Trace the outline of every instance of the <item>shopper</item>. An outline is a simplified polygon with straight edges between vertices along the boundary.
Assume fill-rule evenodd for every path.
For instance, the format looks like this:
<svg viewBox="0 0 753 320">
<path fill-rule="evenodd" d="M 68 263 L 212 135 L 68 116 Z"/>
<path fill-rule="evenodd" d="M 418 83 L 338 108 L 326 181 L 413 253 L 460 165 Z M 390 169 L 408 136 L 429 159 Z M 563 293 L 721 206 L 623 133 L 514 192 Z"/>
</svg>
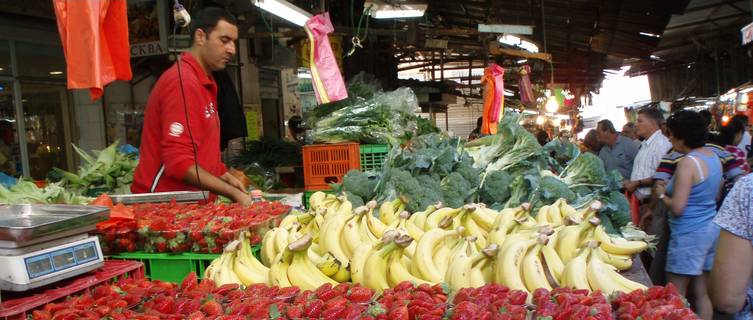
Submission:
<svg viewBox="0 0 753 320">
<path fill-rule="evenodd" d="M 722 147 L 733 155 L 737 161 L 742 162 L 742 169 L 747 173 L 751 171 L 751 170 L 746 161 L 746 152 L 738 146 L 742 144 L 743 137 L 746 132 L 746 123 L 744 118 L 735 116 L 726 125 L 722 126 L 718 138 L 718 145 Z"/>
<path fill-rule="evenodd" d="M 738 181 L 725 200 L 714 221 L 721 230 L 718 241 L 714 263 L 710 276 L 709 291 L 714 308 L 719 312 L 730 314 L 735 314 L 735 319 L 753 319 L 753 290 L 751 286 L 753 275 L 753 175 L 747 175 Z"/>
<path fill-rule="evenodd" d="M 745 153 L 745 159 L 750 158 L 753 154 L 751 151 L 751 147 L 752 139 L 751 135 L 747 130 L 749 126 L 748 123 L 749 120 L 747 116 L 739 114 L 734 116 L 730 119 L 729 123 L 736 122 L 742 123 L 745 129 L 741 138 L 737 145 L 737 147 Z"/>
<path fill-rule="evenodd" d="M 710 150 L 704 147 L 704 141 L 708 132 L 704 120 L 698 113 L 691 111 L 679 111 L 671 116 L 667 121 L 671 142 L 675 150 L 686 155 L 679 162 L 676 172 L 666 188 L 658 184 L 656 190 L 660 200 L 672 211 L 669 220 L 670 232 L 666 268 L 668 281 L 674 284 L 682 294 L 687 294 L 688 288 L 692 288 L 697 313 L 704 319 L 711 319 L 713 311 L 707 291 L 706 281 L 713 262 L 714 251 L 719 229 L 712 221 L 716 213 L 716 200 L 722 181 L 722 166 L 718 157 Z"/>
<path fill-rule="evenodd" d="M 654 184 L 652 177 L 656 170 L 662 157 L 671 149 L 672 145 L 668 139 L 662 133 L 660 129 L 664 121 L 663 116 L 660 110 L 656 108 L 647 108 L 639 111 L 636 125 L 637 133 L 641 138 L 645 139 L 642 143 L 640 149 L 635 158 L 633 168 L 630 176 L 630 180 L 624 182 L 624 186 L 627 191 L 634 192 L 641 202 L 646 202 L 651 193 L 650 187 Z"/>
<path fill-rule="evenodd" d="M 583 146 L 582 151 L 586 152 L 590 152 L 594 154 L 598 155 L 600 151 L 603 146 L 601 142 L 599 141 L 598 136 L 596 129 L 593 129 L 588 132 L 584 138 L 582 145 Z"/>
<path fill-rule="evenodd" d="M 602 120 L 598 122 L 596 130 L 598 138 L 603 145 L 598 155 L 604 163 L 606 171 L 618 170 L 624 179 L 629 179 L 632 170 L 634 159 L 640 148 L 640 143 L 632 139 L 626 137 L 616 131 L 610 120 Z"/>
<path fill-rule="evenodd" d="M 135 172 L 131 190 L 135 193 L 192 190 L 207 190 L 212 191 L 211 202 L 219 193 L 239 203 L 248 204 L 252 202 L 251 197 L 244 192 L 242 182 L 230 174 L 221 160 L 220 145 L 220 125 L 217 112 L 217 86 L 211 75 L 212 71 L 222 70 L 235 54 L 238 31 L 232 16 L 219 8 L 207 8 L 193 16 L 191 31 L 191 48 L 181 55 L 175 64 L 162 74 L 151 93 L 146 106 L 140 153 L 140 160 Z"/>
<path fill-rule="evenodd" d="M 472 140 L 479 138 L 483 135 L 481 133 L 481 129 L 483 122 L 483 117 L 478 117 L 476 127 L 472 131 L 469 136 L 468 139 L 469 141 Z"/>
<path fill-rule="evenodd" d="M 621 135 L 628 138 L 635 140 L 639 140 L 636 131 L 635 124 L 632 122 L 628 122 L 623 126 L 622 130 Z"/>
</svg>

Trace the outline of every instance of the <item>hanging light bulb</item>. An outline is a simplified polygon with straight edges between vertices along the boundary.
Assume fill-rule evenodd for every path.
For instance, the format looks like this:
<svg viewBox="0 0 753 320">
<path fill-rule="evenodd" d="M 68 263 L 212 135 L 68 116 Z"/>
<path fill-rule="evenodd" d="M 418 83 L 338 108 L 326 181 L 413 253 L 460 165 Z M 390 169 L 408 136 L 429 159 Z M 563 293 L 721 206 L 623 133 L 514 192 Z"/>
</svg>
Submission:
<svg viewBox="0 0 753 320">
<path fill-rule="evenodd" d="M 557 111 L 559 107 L 559 105 L 555 96 L 554 95 L 550 95 L 547 100 L 545 107 L 546 111 L 552 113 L 553 113 Z"/>
<path fill-rule="evenodd" d="M 725 125 L 729 122 L 730 118 L 728 115 L 723 115 L 721 121 L 722 119 L 722 124 Z"/>
<path fill-rule="evenodd" d="M 543 115 L 539 115 L 536 120 L 536 124 L 539 125 L 543 125 L 546 121 L 545 117 Z"/>
</svg>

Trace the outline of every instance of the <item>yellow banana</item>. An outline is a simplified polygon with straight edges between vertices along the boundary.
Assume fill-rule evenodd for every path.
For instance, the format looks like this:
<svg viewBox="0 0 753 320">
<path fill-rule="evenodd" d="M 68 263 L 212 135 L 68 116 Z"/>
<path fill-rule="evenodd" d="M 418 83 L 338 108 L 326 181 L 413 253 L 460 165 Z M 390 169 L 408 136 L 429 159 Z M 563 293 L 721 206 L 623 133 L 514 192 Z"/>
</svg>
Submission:
<svg viewBox="0 0 753 320">
<path fill-rule="evenodd" d="M 384 233 L 388 228 L 388 225 L 383 222 L 379 219 L 374 216 L 372 212 L 370 212 L 366 214 L 369 229 L 370 229 L 372 234 L 377 238 L 381 238 Z"/>
<path fill-rule="evenodd" d="M 326 193 L 319 191 L 318 191 L 314 193 L 309 197 L 309 208 L 310 208 L 315 211 L 323 207 L 323 204 L 326 197 Z"/>
<path fill-rule="evenodd" d="M 557 226 L 562 225 L 564 221 L 563 220 L 561 215 L 559 206 L 551 205 L 553 206 L 550 206 L 547 213 L 548 213 L 548 219 L 553 226 Z"/>
<path fill-rule="evenodd" d="M 274 228 L 266 232 L 262 240 L 262 244 L 260 252 L 261 252 L 261 258 L 263 265 L 270 266 L 278 252 L 277 252 L 275 244 L 276 233 L 279 228 Z"/>
<path fill-rule="evenodd" d="M 388 260 L 397 246 L 394 242 L 392 242 L 375 251 L 372 252 L 366 260 L 363 271 L 364 279 L 364 284 L 365 286 L 378 291 L 389 289 L 389 284 L 387 279 L 388 269 Z"/>
<path fill-rule="evenodd" d="M 590 284 L 593 289 L 599 289 L 607 295 L 610 295 L 617 291 L 628 293 L 638 289 L 644 290 L 648 288 L 643 285 L 625 278 L 617 272 L 616 272 L 614 267 L 601 260 L 598 254 L 592 253 L 588 263 L 587 270 L 588 279 Z"/>
<path fill-rule="evenodd" d="M 565 266 L 560 284 L 563 287 L 579 289 L 591 290 L 586 270 L 587 266 L 587 258 L 589 254 L 589 250 L 585 247 L 577 256 L 569 261 Z"/>
<path fill-rule="evenodd" d="M 333 215 L 325 217 L 325 222 L 320 233 L 320 242 L 319 244 L 322 250 L 329 252 L 345 267 L 347 267 L 350 259 L 346 253 L 341 240 L 341 235 L 347 222 L 353 215 L 349 212 L 338 212 Z"/>
<path fill-rule="evenodd" d="M 480 207 L 475 210 L 471 212 L 471 215 L 477 224 L 487 232 L 489 232 L 493 228 L 495 220 L 500 213 L 498 211 L 488 208 L 484 207 Z"/>
<path fill-rule="evenodd" d="M 567 264 L 576 255 L 581 244 L 587 232 L 600 223 L 599 218 L 592 218 L 588 221 L 584 221 L 578 225 L 566 226 L 561 230 L 556 243 L 556 250 L 563 262 Z"/>
<path fill-rule="evenodd" d="M 488 234 L 485 230 L 478 225 L 475 219 L 472 218 L 472 213 L 479 210 L 479 209 L 467 211 L 460 216 L 461 221 L 461 225 L 464 227 L 464 231 L 463 235 L 469 237 L 476 237 L 476 241 L 475 244 L 479 249 L 487 247 L 487 241 L 486 237 Z"/>
<path fill-rule="evenodd" d="M 526 251 L 537 242 L 535 239 L 530 239 L 510 237 L 506 242 L 511 241 L 503 250 L 501 249 L 497 255 L 495 273 L 495 281 L 500 284 L 504 285 L 513 290 L 521 290 L 527 292 L 527 289 L 521 277 L 521 267 Z"/>
<path fill-rule="evenodd" d="M 483 258 L 484 257 L 478 255 L 479 253 L 474 243 L 476 239 L 470 238 L 461 240 L 461 244 L 457 246 L 450 259 L 451 262 L 445 274 L 445 281 L 452 289 L 456 291 L 462 288 L 466 288 L 471 286 L 471 274 L 473 263 Z"/>
<path fill-rule="evenodd" d="M 594 254 L 600 258 L 604 262 L 613 266 L 619 270 L 627 270 L 631 268 L 633 264 L 633 261 L 631 257 L 626 255 L 621 255 L 613 254 L 605 252 L 602 248 L 599 247 L 594 249 L 592 254 Z"/>
<path fill-rule="evenodd" d="M 292 260 L 292 252 L 286 249 L 286 251 L 279 253 L 273 262 L 270 268 L 269 275 L 269 285 L 273 286 L 284 287 L 288 287 L 292 286 L 288 278 L 287 273 L 289 267 Z"/>
<path fill-rule="evenodd" d="M 340 264 L 338 262 L 331 254 L 327 253 L 325 258 L 323 262 L 315 263 L 318 269 L 325 275 L 329 277 L 333 277 L 337 273 L 340 268 Z"/>
<path fill-rule="evenodd" d="M 540 225 L 546 224 L 550 224 L 552 222 L 548 219 L 550 218 L 548 213 L 550 206 L 546 205 L 540 208 L 536 216 L 536 223 Z"/>
<path fill-rule="evenodd" d="M 524 282 L 529 292 L 533 292 L 540 287 L 551 291 L 552 288 L 546 276 L 543 265 L 540 259 L 539 254 L 543 246 L 547 239 L 547 237 L 542 235 L 538 239 L 538 243 L 531 247 L 525 255 L 521 267 Z"/>
<path fill-rule="evenodd" d="M 573 216 L 577 217 L 578 212 L 577 211 L 577 210 L 568 204 L 567 203 L 564 199 L 560 199 L 562 200 L 560 203 L 559 207 L 562 218 L 564 219 L 568 217 Z"/>
<path fill-rule="evenodd" d="M 559 230 L 549 237 L 548 243 L 541 248 L 541 252 L 548 269 L 549 273 L 555 281 L 557 286 L 560 283 L 563 271 L 565 266 L 555 249 L 555 245 L 557 241 L 557 237 L 559 233 Z"/>
<path fill-rule="evenodd" d="M 415 276 L 408 271 L 411 263 L 409 259 L 402 252 L 407 248 L 409 244 L 414 243 L 412 238 L 403 236 L 399 236 L 395 241 L 397 247 L 395 250 L 390 256 L 388 260 L 388 270 L 387 277 L 388 283 L 391 288 L 404 281 L 409 281 L 415 285 L 428 284 L 432 285 L 434 284 Z"/>
<path fill-rule="evenodd" d="M 368 211 L 367 207 L 363 206 L 358 208 L 354 211 L 354 215 L 347 220 L 343 228 L 341 235 L 341 239 L 342 244 L 341 246 L 348 258 L 352 258 L 355 249 L 360 243 L 367 239 L 361 239 L 367 235 L 362 235 L 359 231 L 359 227 L 360 219 L 363 219 L 363 215 Z"/>
<path fill-rule="evenodd" d="M 342 283 L 347 282 L 351 280 L 351 274 L 347 267 L 339 266 L 338 270 L 337 271 L 331 278 L 340 283 Z"/>
<path fill-rule="evenodd" d="M 369 220 L 373 218 L 372 214 L 371 212 L 366 212 L 362 218 L 359 222 L 359 232 L 362 238 L 362 241 L 368 242 L 373 245 L 375 245 L 379 242 L 379 238 L 374 234 L 369 227 Z"/>
<path fill-rule="evenodd" d="M 292 261 L 287 272 L 288 278 L 291 284 L 297 286 L 303 290 L 315 290 L 324 284 L 329 283 L 333 285 L 339 284 L 321 272 L 307 257 L 306 251 L 311 242 L 311 235 L 304 235 L 302 238 L 288 245 L 288 249 L 293 251 Z"/>
<path fill-rule="evenodd" d="M 399 198 L 391 201 L 384 201 L 379 209 L 379 218 L 385 225 L 389 225 L 398 219 L 398 213 L 403 210 L 401 209 L 402 203 Z"/>
<path fill-rule="evenodd" d="M 246 232 L 242 232 L 240 236 L 241 245 L 236 254 L 236 257 L 233 269 L 243 285 L 247 286 L 252 284 L 259 283 L 267 284 L 268 282 L 269 269 L 256 259 L 251 252 L 251 246 L 248 238 Z"/>
<path fill-rule="evenodd" d="M 593 217 L 597 216 L 598 211 L 601 209 L 602 205 L 601 201 L 596 200 L 592 202 L 588 205 L 588 206 L 582 209 L 579 213 L 581 220 L 585 221 Z"/>
<path fill-rule="evenodd" d="M 443 272 L 438 269 L 433 259 L 435 248 L 447 239 L 453 237 L 457 237 L 460 231 L 456 230 L 447 230 L 436 228 L 426 232 L 418 241 L 414 258 L 414 263 L 421 274 L 421 278 L 425 279 L 430 282 L 438 283 L 443 280 Z"/>
<path fill-rule="evenodd" d="M 357 283 L 364 284 L 364 273 L 363 271 L 365 266 L 366 260 L 372 252 L 373 253 L 376 249 L 376 245 L 369 243 L 362 243 L 356 249 L 350 265 L 351 275 L 351 279 L 353 283 Z"/>
<path fill-rule="evenodd" d="M 456 247 L 461 243 L 459 239 L 452 238 L 446 240 L 441 243 L 435 248 L 435 252 L 433 256 L 434 264 L 443 279 L 446 272 L 450 262 L 451 257 Z"/>
<path fill-rule="evenodd" d="M 597 227 L 594 232 L 594 239 L 600 242 L 600 246 L 605 252 L 620 255 L 632 255 L 640 252 L 648 248 L 648 243 L 643 241 L 630 241 L 623 238 L 609 236 L 605 231 L 603 227 Z"/>
<path fill-rule="evenodd" d="M 279 228 L 277 232 L 276 233 L 274 242 L 275 244 L 275 252 L 282 252 L 287 245 L 288 245 L 289 229 L 283 228 Z"/>
<path fill-rule="evenodd" d="M 438 228 L 441 221 L 448 217 L 452 219 L 463 209 L 461 208 L 449 208 L 445 207 L 437 210 L 428 215 L 424 223 L 424 230 L 430 230 L 436 228 Z"/>
<path fill-rule="evenodd" d="M 494 260 L 497 255 L 499 248 L 499 246 L 495 244 L 491 244 L 480 251 L 474 259 L 473 265 L 471 269 L 471 273 L 470 286 L 476 288 L 480 287 L 493 282 L 494 280 Z"/>
</svg>

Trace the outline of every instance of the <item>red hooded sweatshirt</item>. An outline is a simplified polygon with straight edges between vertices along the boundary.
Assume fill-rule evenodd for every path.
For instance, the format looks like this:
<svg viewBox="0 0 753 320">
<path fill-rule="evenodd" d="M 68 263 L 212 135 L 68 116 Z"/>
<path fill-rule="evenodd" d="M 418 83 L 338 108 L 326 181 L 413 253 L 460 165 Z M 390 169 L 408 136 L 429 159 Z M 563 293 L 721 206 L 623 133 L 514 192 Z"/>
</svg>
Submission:
<svg viewBox="0 0 753 320">
<path fill-rule="evenodd" d="M 201 67 L 197 60 L 189 53 L 183 53 L 179 61 L 162 74 L 150 95 L 146 107 L 141 142 L 139 163 L 135 171 L 131 192 L 136 193 L 179 191 L 196 191 L 200 189 L 185 183 L 183 179 L 188 169 L 198 162 L 199 166 L 215 176 L 220 176 L 227 172 L 227 167 L 221 162 L 220 139 L 220 125 L 217 109 L 217 84 Z M 211 201 L 217 196 L 213 195 Z"/>
</svg>

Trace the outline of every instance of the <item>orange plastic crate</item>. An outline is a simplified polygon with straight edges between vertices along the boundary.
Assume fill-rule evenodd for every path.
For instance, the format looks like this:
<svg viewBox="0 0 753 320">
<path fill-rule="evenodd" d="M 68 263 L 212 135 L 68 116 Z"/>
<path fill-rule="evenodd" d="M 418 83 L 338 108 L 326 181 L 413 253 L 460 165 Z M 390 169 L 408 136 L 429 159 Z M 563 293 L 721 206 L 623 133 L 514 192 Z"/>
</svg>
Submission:
<svg viewBox="0 0 753 320">
<path fill-rule="evenodd" d="M 329 183 L 342 183 L 342 178 L 349 170 L 360 169 L 360 149 L 358 143 L 341 143 L 339 144 L 329 144 L 311 145 L 303 146 L 304 185 L 306 190 L 310 191 L 315 190 L 325 190 L 330 189 Z"/>
</svg>

